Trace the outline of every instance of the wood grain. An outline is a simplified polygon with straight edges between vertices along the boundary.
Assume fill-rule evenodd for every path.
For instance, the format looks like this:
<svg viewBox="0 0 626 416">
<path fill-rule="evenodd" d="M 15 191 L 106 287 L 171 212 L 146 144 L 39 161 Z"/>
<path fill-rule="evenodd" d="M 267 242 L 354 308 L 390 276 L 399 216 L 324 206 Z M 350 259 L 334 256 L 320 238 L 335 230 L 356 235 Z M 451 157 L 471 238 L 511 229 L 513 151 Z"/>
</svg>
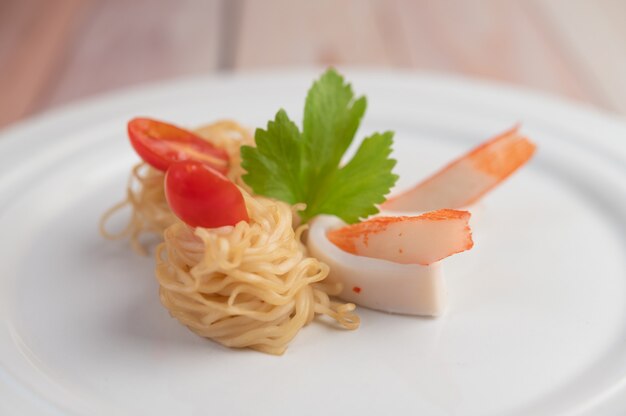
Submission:
<svg viewBox="0 0 626 416">
<path fill-rule="evenodd" d="M 424 70 L 447 72 L 513 83 L 567 96 L 574 99 L 595 101 L 592 87 L 581 80 L 578 73 L 572 70 L 559 45 L 549 35 L 522 2 L 506 2 L 495 0 L 453 2 L 431 1 L 392 0 L 379 4 L 378 15 L 384 17 L 380 19 L 382 32 L 391 54 L 401 65 Z"/>
<path fill-rule="evenodd" d="M 84 3 L 79 0 L 59 0 L 52 2 L 34 2 L 14 0 L 3 2 L 0 13 L 0 126 L 24 116 L 33 111 L 41 97 L 50 85 L 52 79 L 62 62 L 65 51 L 71 40 L 76 21 L 80 19 Z"/>
<path fill-rule="evenodd" d="M 594 101 L 606 108 L 626 114 L 626 2 L 622 0 L 603 0 L 599 2 L 592 2 L 584 0 L 559 0 L 545 1 L 533 0 L 532 5 L 538 16 L 543 19 L 543 25 L 559 43 L 560 50 L 569 58 L 569 69 L 577 74 L 587 84 L 591 86 Z"/>
<path fill-rule="evenodd" d="M 0 0 L 0 126 L 34 113 L 86 96 L 141 83 L 220 70 L 335 65 L 394 67 L 443 72 L 497 80 L 527 86 L 626 113 L 626 49 L 623 42 L 626 37 L 626 3 L 622 0 L 530 0 L 517 2 L 494 0 L 439 1 L 433 0 L 134 0 Z"/>
<path fill-rule="evenodd" d="M 378 29 L 373 2 L 365 0 L 327 0 L 307 1 L 275 0 L 257 1 L 250 0 L 242 2 L 242 13 L 238 43 L 236 45 L 235 68 L 240 69 L 277 67 L 287 66 L 334 65 L 344 64 L 376 66 L 388 66 L 393 63 L 387 53 L 385 42 Z"/>
<path fill-rule="evenodd" d="M 85 17 L 68 51 L 62 72 L 51 88 L 50 94 L 41 103 L 39 108 L 50 107 L 80 97 L 135 84 L 210 71 L 218 67 L 221 21 L 220 17 L 222 2 L 218 0 L 137 0 L 131 1 L 111 0 L 94 3 Z"/>
</svg>

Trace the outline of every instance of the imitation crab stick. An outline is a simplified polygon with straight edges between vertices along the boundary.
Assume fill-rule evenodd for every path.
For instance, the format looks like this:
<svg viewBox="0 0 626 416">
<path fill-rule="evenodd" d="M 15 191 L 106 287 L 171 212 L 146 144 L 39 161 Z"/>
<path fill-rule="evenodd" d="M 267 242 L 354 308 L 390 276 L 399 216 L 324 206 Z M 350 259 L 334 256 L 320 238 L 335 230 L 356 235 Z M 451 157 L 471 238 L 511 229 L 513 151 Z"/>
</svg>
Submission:
<svg viewBox="0 0 626 416">
<path fill-rule="evenodd" d="M 332 230 L 327 233 L 328 239 L 338 247 L 345 251 L 355 255 L 382 259 L 403 264 L 414 264 L 429 265 L 453 254 L 468 250 L 473 246 L 470 228 L 468 224 L 470 212 L 444 209 L 410 217 L 377 217 L 355 224 Z"/>
<path fill-rule="evenodd" d="M 446 208 L 463 208 L 471 205 L 527 162 L 533 156 L 536 146 L 519 132 L 517 126 L 493 138 L 475 148 L 465 155 L 449 164 L 441 170 L 411 189 L 397 196 L 391 198 L 382 205 L 383 209 L 389 211 L 416 211 L 423 212 Z"/>
<path fill-rule="evenodd" d="M 346 225 L 337 217 L 322 215 L 313 220 L 310 227 L 307 243 L 311 255 L 328 265 L 330 270 L 327 280 L 327 284 L 337 284 L 340 291 L 337 295 L 341 299 L 366 307 L 387 312 L 427 316 L 437 316 L 443 313 L 447 304 L 445 282 L 441 262 L 435 262 L 426 266 L 419 264 L 404 264 L 386 260 L 358 255 L 343 250 L 328 239 L 329 233 Z"/>
</svg>

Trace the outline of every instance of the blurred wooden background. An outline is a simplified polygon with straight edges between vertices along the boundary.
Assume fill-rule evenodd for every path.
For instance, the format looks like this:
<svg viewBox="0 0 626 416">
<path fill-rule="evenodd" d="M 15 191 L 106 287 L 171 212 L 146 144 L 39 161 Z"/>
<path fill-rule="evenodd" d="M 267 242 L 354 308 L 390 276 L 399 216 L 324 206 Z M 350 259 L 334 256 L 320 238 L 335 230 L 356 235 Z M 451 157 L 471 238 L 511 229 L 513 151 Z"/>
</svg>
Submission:
<svg viewBox="0 0 626 416">
<path fill-rule="evenodd" d="M 207 74 L 213 71 L 332 64 L 438 71 L 499 80 L 554 93 L 620 113 L 626 112 L 626 0 L 457 0 L 156 0 L 0 0 L 0 126 L 75 99 L 134 84 L 187 75 Z"/>
</svg>

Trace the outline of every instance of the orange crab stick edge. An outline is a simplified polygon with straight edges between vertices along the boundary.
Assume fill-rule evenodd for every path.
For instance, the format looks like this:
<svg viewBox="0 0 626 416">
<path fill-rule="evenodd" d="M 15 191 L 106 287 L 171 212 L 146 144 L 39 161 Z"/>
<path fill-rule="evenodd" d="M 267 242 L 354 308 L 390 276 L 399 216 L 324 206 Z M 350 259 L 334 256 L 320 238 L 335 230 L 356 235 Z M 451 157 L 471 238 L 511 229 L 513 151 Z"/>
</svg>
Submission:
<svg viewBox="0 0 626 416">
<path fill-rule="evenodd" d="M 466 211 L 461 211 L 449 209 L 443 209 L 416 216 L 384 217 L 376 217 L 359 223 L 328 231 L 327 236 L 330 241 L 344 251 L 356 255 L 381 259 L 403 264 L 412 264 L 429 265 L 453 254 L 472 249 L 473 242 L 469 225 L 470 213 Z"/>
<path fill-rule="evenodd" d="M 423 212 L 446 208 L 461 208 L 469 206 L 503 181 L 528 161 L 535 154 L 536 147 L 529 139 L 521 134 L 517 126 L 483 143 L 411 189 L 395 197 L 391 198 L 382 205 L 383 209 L 389 211 L 418 211 Z"/>
</svg>

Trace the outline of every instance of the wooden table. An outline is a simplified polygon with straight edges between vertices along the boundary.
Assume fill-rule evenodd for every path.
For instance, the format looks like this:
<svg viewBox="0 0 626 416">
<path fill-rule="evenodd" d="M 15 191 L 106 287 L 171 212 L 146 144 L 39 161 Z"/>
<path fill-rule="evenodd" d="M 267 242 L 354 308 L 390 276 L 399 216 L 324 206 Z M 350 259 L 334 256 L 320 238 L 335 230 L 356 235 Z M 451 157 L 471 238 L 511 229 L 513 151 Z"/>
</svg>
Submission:
<svg viewBox="0 0 626 416">
<path fill-rule="evenodd" d="M 529 0 L 523 1 L 475 0 L 301 0 L 0 0 L 0 126 L 76 99 L 138 83 L 222 71 L 332 64 L 437 71 L 498 80 L 546 91 L 621 113 L 626 113 L 626 0 Z"/>
</svg>

